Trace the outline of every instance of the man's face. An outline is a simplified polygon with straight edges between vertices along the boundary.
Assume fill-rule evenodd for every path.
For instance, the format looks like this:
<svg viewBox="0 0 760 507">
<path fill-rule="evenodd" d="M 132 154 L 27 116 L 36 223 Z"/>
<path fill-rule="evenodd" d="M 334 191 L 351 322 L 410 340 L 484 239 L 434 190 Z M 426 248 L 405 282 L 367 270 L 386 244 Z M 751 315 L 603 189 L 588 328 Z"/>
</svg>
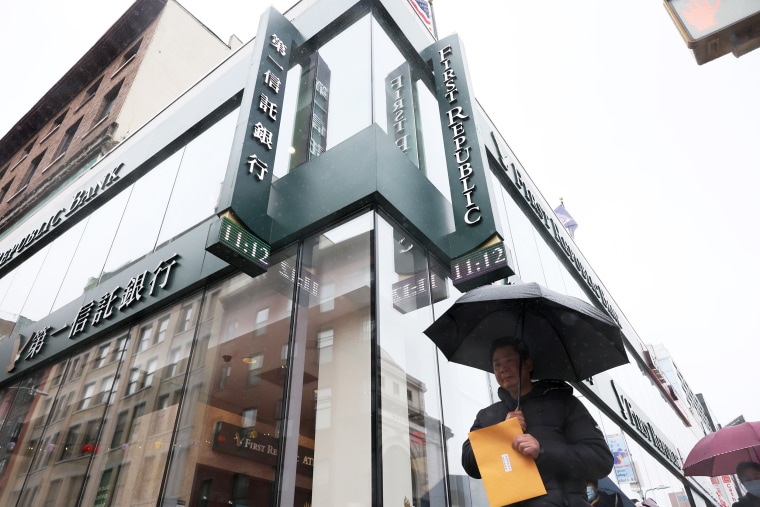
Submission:
<svg viewBox="0 0 760 507">
<path fill-rule="evenodd" d="M 508 391 L 512 391 L 516 389 L 519 383 L 520 359 L 518 352 L 511 346 L 506 346 L 498 349 L 494 352 L 492 359 L 492 365 L 496 380 L 500 386 Z M 523 382 L 530 382 L 530 372 L 533 367 L 532 362 L 529 358 L 523 361 L 522 373 L 523 375 Z"/>
<path fill-rule="evenodd" d="M 739 478 L 742 483 L 748 482 L 749 481 L 760 480 L 760 470 L 752 468 L 747 468 L 749 469 L 744 470 Z"/>
</svg>

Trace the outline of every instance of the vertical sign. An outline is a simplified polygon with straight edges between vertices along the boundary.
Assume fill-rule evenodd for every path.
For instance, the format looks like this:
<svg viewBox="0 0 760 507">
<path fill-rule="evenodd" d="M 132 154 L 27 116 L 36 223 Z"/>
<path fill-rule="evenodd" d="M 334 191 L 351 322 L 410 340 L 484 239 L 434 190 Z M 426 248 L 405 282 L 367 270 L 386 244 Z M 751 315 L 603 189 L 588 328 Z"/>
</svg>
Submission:
<svg viewBox="0 0 760 507">
<path fill-rule="evenodd" d="M 452 259 L 452 269 L 457 268 L 465 257 L 488 246 L 503 245 L 498 220 L 491 203 L 495 202 L 489 182 L 487 158 L 485 147 L 478 134 L 476 123 L 476 104 L 472 92 L 462 43 L 457 35 L 451 35 L 426 48 L 422 54 L 423 58 L 432 62 L 436 92 L 444 140 L 444 146 L 456 231 L 449 236 L 449 254 Z M 484 261 L 467 279 L 465 290 L 512 275 L 512 269 L 494 269 L 490 263 L 486 270 Z M 474 265 L 471 259 L 469 266 Z"/>
<path fill-rule="evenodd" d="M 309 66 L 303 70 L 299 91 L 292 146 L 293 152 L 290 159 L 290 170 L 322 154 L 326 149 L 326 139 L 327 135 L 331 70 L 319 54 L 316 52 L 311 55 Z"/>
<path fill-rule="evenodd" d="M 634 468 L 624 435 L 620 434 L 606 435 L 607 444 L 614 458 L 614 471 L 619 484 L 630 483 L 636 483 L 637 481 Z"/>
<path fill-rule="evenodd" d="M 385 77 L 387 124 L 387 131 L 401 151 L 407 154 L 416 166 L 420 167 L 417 140 L 417 132 L 414 107 L 410 66 L 405 62 Z"/>
<path fill-rule="evenodd" d="M 271 219 L 267 213 L 276 148 L 279 134 L 280 118 L 288 69 L 296 47 L 303 42 L 303 38 L 291 22 L 271 7 L 262 15 L 251 59 L 250 71 L 244 92 L 224 188 L 221 193 L 217 213 L 221 215 L 232 215 L 254 235 L 268 241 Z"/>
</svg>

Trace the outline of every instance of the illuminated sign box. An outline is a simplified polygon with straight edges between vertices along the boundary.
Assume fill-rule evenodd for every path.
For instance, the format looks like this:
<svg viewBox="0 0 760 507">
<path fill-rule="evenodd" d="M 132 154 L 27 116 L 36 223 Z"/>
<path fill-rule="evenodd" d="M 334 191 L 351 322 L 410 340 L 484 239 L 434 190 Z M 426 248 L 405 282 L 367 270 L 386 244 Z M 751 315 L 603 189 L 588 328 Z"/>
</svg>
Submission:
<svg viewBox="0 0 760 507">
<path fill-rule="evenodd" d="M 252 277 L 265 273 L 268 269 L 268 261 L 270 253 L 270 247 L 239 224 L 235 222 L 225 215 L 211 225 L 206 250 Z"/>
<path fill-rule="evenodd" d="M 665 0 L 664 5 L 680 32 L 688 47 L 692 49 L 698 64 L 702 64 L 732 52 L 737 58 L 760 46 L 760 3 L 756 0 Z"/>
<path fill-rule="evenodd" d="M 515 273 L 510 266 L 511 262 L 509 250 L 502 241 L 467 254 L 451 261 L 451 278 L 456 288 L 463 292 L 482 285 L 506 278 Z"/>
</svg>

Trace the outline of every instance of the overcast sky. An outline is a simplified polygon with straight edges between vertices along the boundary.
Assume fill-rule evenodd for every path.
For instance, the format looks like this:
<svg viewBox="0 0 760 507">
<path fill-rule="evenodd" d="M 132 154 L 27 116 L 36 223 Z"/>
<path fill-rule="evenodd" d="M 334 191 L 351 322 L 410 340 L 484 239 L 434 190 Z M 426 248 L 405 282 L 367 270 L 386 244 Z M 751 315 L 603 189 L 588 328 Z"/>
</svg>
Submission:
<svg viewBox="0 0 760 507">
<path fill-rule="evenodd" d="M 758 266 L 757 195 L 760 190 L 760 91 L 760 49 L 737 59 L 731 54 L 699 67 L 659 0 L 569 2 L 565 0 L 480 0 L 472 2 L 434 0 L 440 37 L 457 31 L 464 41 L 476 96 L 548 201 L 555 206 L 561 197 L 579 225 L 575 242 L 644 342 L 667 346 L 694 393 L 703 393 L 722 425 L 742 413 L 749 420 L 760 420 L 758 397 L 760 274 Z M 131 4 L 132 0 L 27 0 L 0 2 L 0 101 L 0 136 L 4 134 L 92 46 Z M 246 42 L 255 34 L 260 13 L 271 3 L 255 0 L 187 0 L 180 2 L 225 42 L 233 32 Z M 271 4 L 283 12 L 294 0 L 278 0 Z"/>
</svg>

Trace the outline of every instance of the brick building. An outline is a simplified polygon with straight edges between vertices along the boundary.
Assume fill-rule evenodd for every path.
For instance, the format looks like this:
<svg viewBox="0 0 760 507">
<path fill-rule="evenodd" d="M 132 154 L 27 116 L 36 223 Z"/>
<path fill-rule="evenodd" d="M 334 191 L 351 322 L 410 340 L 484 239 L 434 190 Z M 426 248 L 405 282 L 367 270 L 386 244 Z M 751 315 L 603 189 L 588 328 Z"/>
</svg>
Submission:
<svg viewBox="0 0 760 507">
<path fill-rule="evenodd" d="M 72 179 L 92 166 L 117 144 L 137 129 L 209 71 L 231 52 L 231 48 L 217 37 L 179 4 L 172 0 L 137 0 L 92 47 L 0 140 L 0 233 L 5 231 L 40 203 L 65 181 Z M 232 40 L 233 49 L 240 45 L 239 41 Z"/>
</svg>

